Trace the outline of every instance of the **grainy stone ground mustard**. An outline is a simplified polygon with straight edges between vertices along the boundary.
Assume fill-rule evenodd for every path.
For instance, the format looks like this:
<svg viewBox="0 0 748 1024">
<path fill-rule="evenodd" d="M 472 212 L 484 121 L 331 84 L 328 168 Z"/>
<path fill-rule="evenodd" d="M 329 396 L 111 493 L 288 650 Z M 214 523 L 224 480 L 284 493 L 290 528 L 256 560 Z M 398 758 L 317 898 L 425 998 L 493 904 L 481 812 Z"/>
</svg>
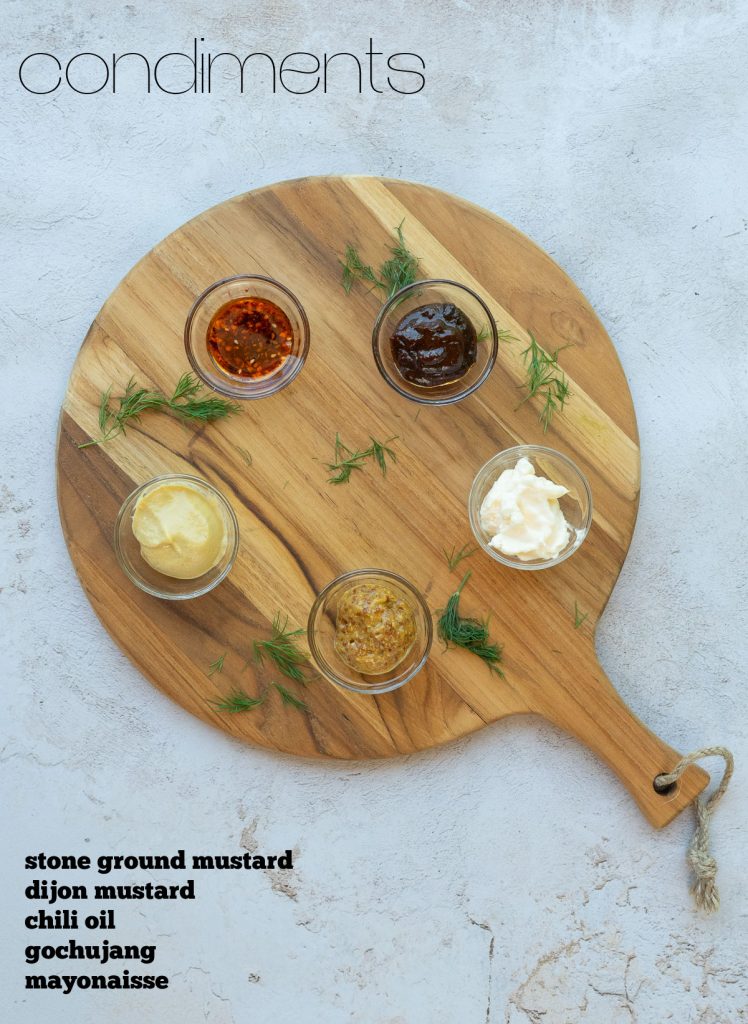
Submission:
<svg viewBox="0 0 748 1024">
<path fill-rule="evenodd" d="M 371 582 L 354 585 L 343 594 L 338 604 L 335 640 L 335 650 L 342 660 L 362 674 L 377 675 L 389 672 L 402 662 L 412 647 L 416 637 L 416 624 L 414 612 L 407 600 L 384 583 Z"/>
</svg>

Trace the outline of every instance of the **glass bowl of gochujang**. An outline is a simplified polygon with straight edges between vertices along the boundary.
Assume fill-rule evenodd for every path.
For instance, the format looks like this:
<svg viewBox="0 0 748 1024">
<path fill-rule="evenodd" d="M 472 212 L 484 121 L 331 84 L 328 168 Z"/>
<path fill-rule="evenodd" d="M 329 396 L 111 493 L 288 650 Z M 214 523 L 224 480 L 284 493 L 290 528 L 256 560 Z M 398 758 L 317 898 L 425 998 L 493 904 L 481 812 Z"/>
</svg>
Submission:
<svg viewBox="0 0 748 1024">
<path fill-rule="evenodd" d="M 249 399 L 268 397 L 289 384 L 301 370 L 309 348 L 309 324 L 303 307 L 288 288 L 269 277 L 246 275 L 224 279 L 213 284 L 198 297 L 189 313 L 185 327 L 185 348 L 193 369 L 209 387 L 232 398 Z"/>
<path fill-rule="evenodd" d="M 382 307 L 374 326 L 372 340 L 375 361 L 386 382 L 404 397 L 423 404 L 444 405 L 459 401 L 476 391 L 487 378 L 495 363 L 498 350 L 498 334 L 494 319 L 484 300 L 468 287 L 453 281 L 435 279 L 418 281 L 400 290 Z"/>
</svg>

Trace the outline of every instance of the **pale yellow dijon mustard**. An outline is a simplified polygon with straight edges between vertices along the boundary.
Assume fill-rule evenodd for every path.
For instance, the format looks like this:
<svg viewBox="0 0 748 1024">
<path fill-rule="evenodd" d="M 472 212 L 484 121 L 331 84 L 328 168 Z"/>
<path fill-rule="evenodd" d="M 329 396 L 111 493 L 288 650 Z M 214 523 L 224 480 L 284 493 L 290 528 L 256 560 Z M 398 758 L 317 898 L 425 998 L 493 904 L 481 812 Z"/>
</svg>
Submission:
<svg viewBox="0 0 748 1024">
<path fill-rule="evenodd" d="M 138 540 L 143 559 L 160 573 L 178 579 L 194 579 L 206 573 L 218 563 L 225 553 L 228 539 L 223 511 L 215 498 L 189 483 L 173 481 L 163 483 L 143 493 L 135 505 L 132 527 L 134 536 Z"/>
</svg>

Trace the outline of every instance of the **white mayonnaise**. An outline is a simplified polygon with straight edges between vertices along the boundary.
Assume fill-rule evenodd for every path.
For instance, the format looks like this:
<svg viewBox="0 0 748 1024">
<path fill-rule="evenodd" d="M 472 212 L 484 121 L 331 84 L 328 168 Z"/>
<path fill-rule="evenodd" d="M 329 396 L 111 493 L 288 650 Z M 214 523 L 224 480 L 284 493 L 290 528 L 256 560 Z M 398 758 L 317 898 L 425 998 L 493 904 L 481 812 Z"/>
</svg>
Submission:
<svg viewBox="0 0 748 1024">
<path fill-rule="evenodd" d="M 570 529 L 557 500 L 568 493 L 567 489 L 542 476 L 537 476 L 531 462 L 526 458 L 520 458 L 513 469 L 504 470 L 494 483 L 484 499 L 480 511 L 481 528 L 492 537 L 488 544 L 504 555 L 524 561 L 539 559 L 549 560 L 555 558 L 567 544 Z"/>
</svg>

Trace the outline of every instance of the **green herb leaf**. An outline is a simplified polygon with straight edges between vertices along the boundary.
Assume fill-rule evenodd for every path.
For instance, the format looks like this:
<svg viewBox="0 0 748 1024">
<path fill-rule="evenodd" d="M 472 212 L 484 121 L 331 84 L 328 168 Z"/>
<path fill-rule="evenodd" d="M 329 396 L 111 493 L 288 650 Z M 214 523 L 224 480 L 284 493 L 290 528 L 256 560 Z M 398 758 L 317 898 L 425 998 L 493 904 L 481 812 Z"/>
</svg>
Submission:
<svg viewBox="0 0 748 1024">
<path fill-rule="evenodd" d="M 225 399 L 213 396 L 201 399 L 196 397 L 203 389 L 202 383 L 187 372 L 180 379 L 171 398 L 166 403 L 170 411 L 185 419 L 189 419 L 198 421 L 211 422 L 239 412 L 240 408 L 238 404 Z"/>
<path fill-rule="evenodd" d="M 579 629 L 588 617 L 589 613 L 588 612 L 582 613 L 581 612 L 575 599 L 574 606 L 574 628 Z"/>
<path fill-rule="evenodd" d="M 206 674 L 210 677 L 217 672 L 219 673 L 223 671 L 224 661 L 226 655 L 225 651 L 220 657 L 210 664 L 208 673 Z"/>
<path fill-rule="evenodd" d="M 209 702 L 216 710 L 231 713 L 237 713 L 253 709 L 265 702 L 267 695 L 267 689 L 260 697 L 252 697 L 247 694 L 241 689 L 237 687 L 232 690 L 227 696 L 221 699 Z"/>
<path fill-rule="evenodd" d="M 451 595 L 439 618 L 437 626 L 439 636 L 447 649 L 451 645 L 466 649 L 485 661 L 490 670 L 503 678 L 503 671 L 498 667 L 502 659 L 502 647 L 490 641 L 488 619 L 482 621 L 472 617 L 464 617 L 460 615 L 459 604 L 462 591 L 472 574 L 468 570 L 456 592 Z"/>
<path fill-rule="evenodd" d="M 106 431 L 109 420 L 112 414 L 110 409 L 109 402 L 111 397 L 112 385 L 102 394 L 100 403 L 98 419 L 99 429 L 103 435 Z M 132 380 L 128 383 L 126 392 L 132 384 Z"/>
<path fill-rule="evenodd" d="M 471 556 L 480 549 L 476 546 L 470 547 L 469 543 L 465 545 L 457 551 L 454 545 L 449 553 L 446 549 L 442 549 L 450 571 L 452 571 L 465 559 Z"/>
<path fill-rule="evenodd" d="M 392 436 L 382 443 L 371 437 L 372 444 L 369 448 L 361 450 L 351 450 L 342 441 L 338 432 L 336 433 L 334 445 L 334 462 L 325 465 L 331 474 L 327 482 L 335 485 L 349 482 L 353 470 L 362 470 L 367 459 L 373 458 L 384 476 L 387 471 L 387 458 L 397 462 L 397 455 L 388 445 L 398 437 Z"/>
<path fill-rule="evenodd" d="M 545 434 L 551 422 L 554 413 L 561 410 L 571 395 L 568 382 L 558 365 L 558 355 L 562 347 L 548 354 L 537 342 L 534 336 L 530 331 L 530 344 L 522 353 L 526 366 L 528 394 L 521 404 L 536 396 L 542 397 L 543 403 L 539 416 Z"/>
<path fill-rule="evenodd" d="M 497 328 L 496 334 L 498 342 L 511 341 L 519 341 L 514 334 L 508 329 Z M 492 333 L 488 324 L 484 324 L 477 334 L 476 339 L 478 343 L 484 342 L 490 338 Z"/>
<path fill-rule="evenodd" d="M 364 263 L 355 247 L 349 244 L 346 247 L 344 257 L 340 262 L 342 269 L 342 285 L 348 295 L 357 280 L 371 285 L 373 289 L 379 289 L 389 298 L 402 288 L 414 282 L 417 278 L 419 261 L 408 249 L 403 235 L 402 222 L 395 230 L 395 242 L 389 246 L 390 258 L 383 262 L 377 275 L 372 266 Z"/>
<path fill-rule="evenodd" d="M 283 702 L 300 710 L 307 711 L 308 707 L 305 702 L 277 682 L 272 683 L 272 685 L 279 693 Z"/>
<path fill-rule="evenodd" d="M 118 406 L 112 409 L 111 387 L 101 394 L 98 418 L 101 437 L 77 445 L 82 448 L 105 443 L 126 432 L 126 428 L 129 424 L 138 422 L 144 413 L 152 411 L 167 411 L 185 420 L 210 422 L 238 412 L 239 404 L 213 396 L 202 399 L 196 397 L 203 388 L 203 384 L 188 372 L 179 379 L 171 397 L 167 398 L 161 391 L 138 387 L 133 377 L 128 383 L 123 393 L 114 400 Z"/>
<path fill-rule="evenodd" d="M 247 467 L 251 467 L 253 463 L 253 458 L 250 452 L 246 449 L 241 447 L 237 447 L 237 450 L 241 456 L 247 466 Z"/>
<path fill-rule="evenodd" d="M 298 647 L 299 639 L 304 633 L 304 629 L 288 630 L 288 616 L 282 623 L 279 611 L 273 619 L 272 628 L 272 637 L 268 640 L 255 640 L 253 646 L 255 661 L 262 664 L 266 655 L 271 660 L 286 677 L 305 685 L 309 678 L 305 673 L 305 669 L 308 665 L 310 660 L 309 655 Z"/>
<path fill-rule="evenodd" d="M 389 457 L 393 462 L 397 462 L 397 454 L 387 445 L 392 441 L 396 439 L 395 435 L 382 444 L 371 436 L 372 445 L 368 453 L 374 457 L 381 470 L 382 474 L 386 476 L 387 470 L 386 458 Z"/>
</svg>

